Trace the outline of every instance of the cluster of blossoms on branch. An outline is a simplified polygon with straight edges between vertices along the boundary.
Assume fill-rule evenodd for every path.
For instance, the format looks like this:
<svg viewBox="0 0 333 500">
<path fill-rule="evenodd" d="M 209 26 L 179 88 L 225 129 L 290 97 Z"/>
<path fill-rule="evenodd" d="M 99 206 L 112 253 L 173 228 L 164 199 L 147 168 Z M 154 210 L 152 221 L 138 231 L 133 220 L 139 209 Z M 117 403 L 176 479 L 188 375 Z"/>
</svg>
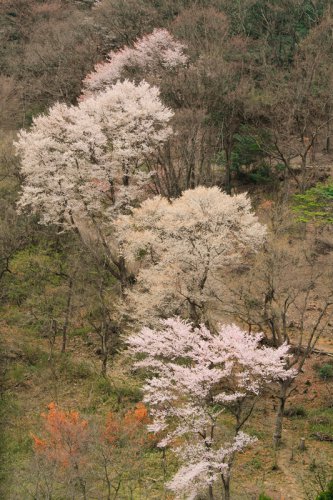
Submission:
<svg viewBox="0 0 333 500">
<path fill-rule="evenodd" d="M 87 75 L 83 82 L 84 88 L 83 93 L 81 98 L 85 98 L 91 94 L 105 89 L 121 78 L 125 72 L 134 74 L 138 69 L 152 73 L 159 70 L 170 70 L 179 66 L 184 65 L 187 61 L 187 57 L 184 53 L 185 46 L 174 39 L 172 35 L 165 29 L 155 29 L 152 33 L 137 40 L 132 47 L 126 47 L 116 52 L 112 51 L 109 53 L 107 61 L 96 65 L 93 72 Z"/>
<path fill-rule="evenodd" d="M 211 486 L 220 478 L 223 482 L 228 480 L 234 455 L 256 440 L 241 431 L 244 419 L 242 412 L 249 401 L 258 396 L 268 382 L 291 378 L 295 375 L 293 370 L 287 368 L 289 346 L 285 344 L 276 349 L 260 345 L 262 334 L 248 334 L 234 325 L 221 327 L 216 334 L 211 332 L 203 325 L 195 329 L 190 323 L 177 318 L 162 321 L 162 328 L 158 330 L 143 328 L 141 332 L 130 337 L 128 341 L 131 354 L 137 357 L 135 368 L 147 370 L 152 374 L 144 387 L 144 401 L 149 404 L 153 423 L 147 427 L 153 432 L 164 432 L 164 438 L 158 443 L 160 447 L 171 446 L 179 455 L 184 465 L 180 469 L 169 484 L 170 488 L 180 495 L 186 494 L 191 498 L 205 487 Z M 221 447 L 221 415 L 226 408 L 230 409 L 237 408 L 235 434 L 224 440 Z"/>
</svg>

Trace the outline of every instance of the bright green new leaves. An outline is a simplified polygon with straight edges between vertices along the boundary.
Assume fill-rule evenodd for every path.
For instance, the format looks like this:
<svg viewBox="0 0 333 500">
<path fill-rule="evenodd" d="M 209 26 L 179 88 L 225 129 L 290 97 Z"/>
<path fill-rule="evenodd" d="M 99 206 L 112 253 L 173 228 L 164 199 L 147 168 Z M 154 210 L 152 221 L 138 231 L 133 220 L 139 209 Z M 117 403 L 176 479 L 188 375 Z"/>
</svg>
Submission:
<svg viewBox="0 0 333 500">
<path fill-rule="evenodd" d="M 308 190 L 303 194 L 294 195 L 294 205 L 293 210 L 298 216 L 298 220 L 301 222 L 314 222 L 326 224 L 330 224 L 333 223 L 333 183 L 325 185 L 318 185 Z"/>
</svg>

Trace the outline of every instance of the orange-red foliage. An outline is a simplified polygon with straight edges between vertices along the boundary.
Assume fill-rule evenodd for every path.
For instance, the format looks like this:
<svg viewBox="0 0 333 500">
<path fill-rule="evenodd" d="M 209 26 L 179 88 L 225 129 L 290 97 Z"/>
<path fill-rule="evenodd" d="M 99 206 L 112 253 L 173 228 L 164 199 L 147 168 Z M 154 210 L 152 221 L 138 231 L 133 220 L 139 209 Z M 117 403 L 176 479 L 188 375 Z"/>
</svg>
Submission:
<svg viewBox="0 0 333 500">
<path fill-rule="evenodd" d="M 52 402 L 48 406 L 48 413 L 41 414 L 44 420 L 44 434 L 43 439 L 33 435 L 35 453 L 45 456 L 49 460 L 64 466 L 68 466 L 74 463 L 82 462 L 83 459 L 82 452 L 87 443 L 89 435 L 88 422 L 80 417 L 79 413 L 75 411 L 66 411 L 59 409 L 56 404 Z"/>
<path fill-rule="evenodd" d="M 147 433 L 146 426 L 150 421 L 146 406 L 142 403 L 138 403 L 134 409 L 127 411 L 123 418 L 120 417 L 111 412 L 107 416 L 106 426 L 104 436 L 109 443 L 113 445 L 119 445 L 126 440 L 130 440 L 132 446 L 138 445 L 142 446 L 150 442 L 152 436 Z"/>
</svg>

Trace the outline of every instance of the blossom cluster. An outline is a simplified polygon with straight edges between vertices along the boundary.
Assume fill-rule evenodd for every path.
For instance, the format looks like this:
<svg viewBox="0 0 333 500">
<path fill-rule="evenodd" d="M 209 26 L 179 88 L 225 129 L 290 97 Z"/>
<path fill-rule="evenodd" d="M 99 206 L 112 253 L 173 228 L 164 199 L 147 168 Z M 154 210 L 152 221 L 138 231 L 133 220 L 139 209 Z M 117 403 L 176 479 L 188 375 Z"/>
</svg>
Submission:
<svg viewBox="0 0 333 500">
<path fill-rule="evenodd" d="M 135 42 L 133 47 L 125 47 L 116 52 L 112 51 L 109 53 L 107 61 L 96 65 L 93 72 L 89 73 L 83 82 L 84 88 L 82 98 L 84 98 L 92 93 L 104 90 L 122 77 L 126 71 L 134 73 L 134 69 L 152 72 L 163 69 L 169 70 L 185 64 L 187 60 L 187 58 L 184 52 L 185 46 L 174 39 L 172 35 L 165 29 L 155 29 L 152 33 L 143 37 Z"/>
</svg>

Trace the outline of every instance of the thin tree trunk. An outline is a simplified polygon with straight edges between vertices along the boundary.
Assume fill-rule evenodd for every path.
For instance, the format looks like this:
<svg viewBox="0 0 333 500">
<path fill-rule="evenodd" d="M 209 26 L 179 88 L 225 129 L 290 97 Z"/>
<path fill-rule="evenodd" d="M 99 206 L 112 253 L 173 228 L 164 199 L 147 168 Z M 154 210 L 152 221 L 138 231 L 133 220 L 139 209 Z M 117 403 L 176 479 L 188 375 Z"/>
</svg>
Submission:
<svg viewBox="0 0 333 500">
<path fill-rule="evenodd" d="M 230 500 L 230 476 L 226 477 L 222 476 L 222 480 L 224 489 L 224 500 Z"/>
<path fill-rule="evenodd" d="M 194 160 L 191 166 L 190 179 L 190 189 L 195 189 L 196 184 L 195 173 L 195 167 Z"/>
<path fill-rule="evenodd" d="M 326 152 L 329 153 L 331 152 L 330 138 L 331 134 L 331 109 L 329 105 L 327 108 L 327 116 L 326 135 Z"/>
<path fill-rule="evenodd" d="M 104 459 L 104 467 L 105 477 L 107 485 L 108 494 L 107 495 L 107 500 L 111 500 L 111 483 L 108 472 L 107 465 L 105 458 Z"/>
<path fill-rule="evenodd" d="M 87 500 L 86 489 L 86 484 L 85 480 L 81 477 L 79 470 L 78 464 L 76 462 L 74 465 L 74 469 L 77 475 L 77 479 L 79 483 L 79 484 L 82 494 L 84 500 Z"/>
<path fill-rule="evenodd" d="M 71 307 L 73 291 L 73 280 L 71 277 L 69 280 L 69 288 L 68 292 L 66 308 L 65 319 L 62 331 L 62 347 L 61 351 L 63 354 L 66 350 L 67 344 L 67 337 L 69 322 L 70 321 Z"/>
<path fill-rule="evenodd" d="M 282 437 L 283 425 L 283 421 L 285 405 L 288 395 L 287 396 L 288 386 L 285 382 L 280 382 L 280 390 L 278 410 L 276 415 L 274 435 L 273 437 L 274 443 L 275 448 L 278 448 L 281 443 Z"/>
<path fill-rule="evenodd" d="M 225 150 L 226 157 L 225 176 L 224 185 L 225 183 L 225 190 L 227 194 L 231 194 L 231 153 L 227 147 Z"/>
<path fill-rule="evenodd" d="M 108 326 L 106 326 L 104 331 L 101 332 L 102 348 L 102 368 L 101 373 L 103 377 L 106 377 L 107 372 L 108 352 L 108 347 L 107 343 L 108 337 L 108 329 L 107 331 Z"/>
<path fill-rule="evenodd" d="M 300 192 L 303 193 L 304 193 L 306 186 L 306 177 L 307 159 L 307 155 L 301 155 L 301 175 Z"/>
</svg>

